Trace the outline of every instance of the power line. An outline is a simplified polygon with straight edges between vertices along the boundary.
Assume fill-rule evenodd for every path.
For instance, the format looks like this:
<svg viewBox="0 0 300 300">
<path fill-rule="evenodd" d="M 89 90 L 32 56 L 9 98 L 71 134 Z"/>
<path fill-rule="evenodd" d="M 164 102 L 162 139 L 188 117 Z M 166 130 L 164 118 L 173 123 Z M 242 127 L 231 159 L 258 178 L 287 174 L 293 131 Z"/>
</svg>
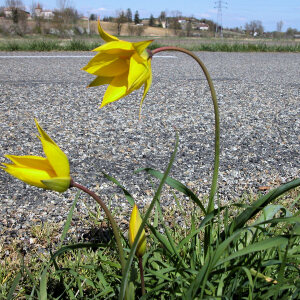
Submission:
<svg viewBox="0 0 300 300">
<path fill-rule="evenodd" d="M 227 5 L 228 3 L 221 0 L 217 1 L 216 0 L 215 5 L 217 6 L 213 7 L 218 9 L 217 14 L 217 21 L 216 32 L 216 36 L 219 35 L 221 37 L 223 37 L 223 32 L 222 15 L 222 9 L 227 8 Z"/>
</svg>

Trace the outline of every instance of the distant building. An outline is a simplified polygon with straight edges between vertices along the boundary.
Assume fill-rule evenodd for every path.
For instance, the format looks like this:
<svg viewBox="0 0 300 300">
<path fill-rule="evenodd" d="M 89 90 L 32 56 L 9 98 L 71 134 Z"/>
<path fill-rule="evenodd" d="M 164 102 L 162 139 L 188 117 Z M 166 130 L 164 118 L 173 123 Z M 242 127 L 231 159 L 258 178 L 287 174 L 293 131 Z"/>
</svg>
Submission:
<svg viewBox="0 0 300 300">
<path fill-rule="evenodd" d="M 168 21 L 161 21 L 162 28 L 167 28 L 168 27 L 167 22 Z"/>
<path fill-rule="evenodd" d="M 89 21 L 89 17 L 83 16 L 82 17 L 81 15 L 80 20 L 85 21 Z"/>
<path fill-rule="evenodd" d="M 43 10 L 38 2 L 36 9 L 35 7 L 35 16 L 38 17 L 49 20 L 54 18 L 54 14 L 53 11 L 49 10 Z"/>
<path fill-rule="evenodd" d="M 7 18 L 12 18 L 13 14 L 13 8 L 9 7 L 10 8 L 4 8 L 3 13 L 4 11 L 4 16 Z M 22 13 L 28 18 L 30 17 L 30 13 L 24 10 L 20 9 L 17 10 L 21 13 Z"/>
<path fill-rule="evenodd" d="M 205 23 L 201 23 L 197 24 L 197 29 L 205 31 L 208 31 L 209 29 L 209 25 Z"/>
</svg>

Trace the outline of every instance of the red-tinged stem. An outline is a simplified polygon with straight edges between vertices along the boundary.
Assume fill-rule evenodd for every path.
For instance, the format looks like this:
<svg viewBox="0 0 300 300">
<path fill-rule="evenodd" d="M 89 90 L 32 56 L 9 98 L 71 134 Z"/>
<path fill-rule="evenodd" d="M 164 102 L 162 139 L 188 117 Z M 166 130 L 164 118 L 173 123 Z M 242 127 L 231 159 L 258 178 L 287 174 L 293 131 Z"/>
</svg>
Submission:
<svg viewBox="0 0 300 300">
<path fill-rule="evenodd" d="M 120 260 L 122 268 L 122 273 L 123 273 L 125 265 L 125 261 L 124 254 L 119 231 L 119 228 L 109 210 L 105 204 L 99 197 L 98 195 L 91 191 L 86 187 L 79 184 L 71 180 L 70 187 L 75 187 L 83 191 L 92 197 L 101 207 L 104 211 L 108 219 L 111 224 L 114 236 L 117 244 L 119 255 Z"/>
<path fill-rule="evenodd" d="M 141 283 L 142 295 L 145 295 L 145 287 L 144 276 L 143 267 L 142 258 L 140 255 L 138 258 L 138 263 L 140 271 Z"/>
</svg>

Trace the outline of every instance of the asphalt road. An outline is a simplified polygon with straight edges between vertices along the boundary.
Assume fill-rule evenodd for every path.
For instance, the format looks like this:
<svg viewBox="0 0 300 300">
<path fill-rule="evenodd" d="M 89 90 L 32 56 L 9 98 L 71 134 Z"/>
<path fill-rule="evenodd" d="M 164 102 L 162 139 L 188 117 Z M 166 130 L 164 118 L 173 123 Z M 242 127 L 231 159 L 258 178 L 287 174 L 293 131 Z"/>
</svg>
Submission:
<svg viewBox="0 0 300 300">
<path fill-rule="evenodd" d="M 180 137 L 180 145 L 176 161 L 172 170 L 172 176 L 186 184 L 199 195 L 208 195 L 211 180 L 213 160 L 213 110 L 207 83 L 199 67 L 185 54 L 167 53 L 168 57 L 153 58 L 153 84 L 143 105 L 142 120 L 138 120 L 139 102 L 143 91 L 138 91 L 111 105 L 98 109 L 106 87 L 85 88 L 94 77 L 80 70 L 94 53 L 83 52 L 61 53 L 2 53 L 0 55 L 0 125 L 1 133 L 0 162 L 5 162 L 4 154 L 27 155 L 42 155 L 42 150 L 33 119 L 37 118 L 41 125 L 70 158 L 72 176 L 77 181 L 93 188 L 106 200 L 111 199 L 114 206 L 126 206 L 126 200 L 120 191 L 112 185 L 101 175 L 101 170 L 115 177 L 133 194 L 140 206 L 150 202 L 152 193 L 151 186 L 143 173 L 132 174 L 138 167 L 151 167 L 164 171 L 174 146 L 176 127 Z M 300 54 L 286 53 L 203 53 L 196 53 L 206 65 L 214 82 L 218 98 L 221 122 L 221 150 L 219 188 L 220 199 L 229 203 L 246 192 L 257 192 L 260 186 L 274 187 L 299 176 L 300 162 L 299 156 L 300 140 Z M 59 219 L 63 218 L 75 194 L 72 190 L 62 195 L 27 186 L 0 170 L 0 228 L 12 226 L 10 222 L 2 221 L 16 217 L 21 225 L 34 219 L 38 214 L 44 214 L 44 219 L 50 214 Z M 173 198 L 164 195 L 162 199 L 165 205 L 172 203 Z"/>
</svg>

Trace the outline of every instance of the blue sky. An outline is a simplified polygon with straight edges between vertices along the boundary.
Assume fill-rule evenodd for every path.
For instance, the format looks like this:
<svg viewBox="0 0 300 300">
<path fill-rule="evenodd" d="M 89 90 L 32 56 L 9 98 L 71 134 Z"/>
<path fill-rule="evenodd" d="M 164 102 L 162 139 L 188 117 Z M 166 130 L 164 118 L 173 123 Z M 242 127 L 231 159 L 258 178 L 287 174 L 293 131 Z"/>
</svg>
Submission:
<svg viewBox="0 0 300 300">
<path fill-rule="evenodd" d="M 217 13 L 216 4 L 217 0 L 150 0 L 146 1 L 136 0 L 104 0 L 67 0 L 72 6 L 85 15 L 93 13 L 102 16 L 115 16 L 117 10 L 130 8 L 134 13 L 137 9 L 141 17 L 149 17 L 152 13 L 156 18 L 162 11 L 166 11 L 170 17 L 174 11 L 179 11 L 186 16 L 193 16 L 199 18 L 206 18 L 217 21 Z M 283 21 L 283 32 L 289 27 L 300 29 L 300 0 L 225 0 L 223 12 L 223 27 L 244 27 L 245 23 L 254 20 L 261 20 L 266 31 L 275 31 L 277 22 Z M 44 9 L 53 9 L 58 7 L 59 0 L 39 0 Z M 29 9 L 32 4 L 33 0 L 23 0 L 24 5 Z M 5 0 L 0 0 L 1 5 L 5 5 Z M 33 1 L 38 3 L 38 0 Z"/>
</svg>

